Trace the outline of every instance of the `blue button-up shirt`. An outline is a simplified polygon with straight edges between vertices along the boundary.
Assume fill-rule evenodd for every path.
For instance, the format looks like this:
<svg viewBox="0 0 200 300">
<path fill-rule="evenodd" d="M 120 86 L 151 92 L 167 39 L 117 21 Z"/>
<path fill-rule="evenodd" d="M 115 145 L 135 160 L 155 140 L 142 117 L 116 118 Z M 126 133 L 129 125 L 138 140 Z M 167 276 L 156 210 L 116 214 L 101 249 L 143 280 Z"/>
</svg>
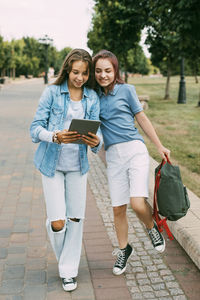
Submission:
<svg viewBox="0 0 200 300">
<path fill-rule="evenodd" d="M 66 114 L 68 109 L 70 98 L 67 82 L 65 82 L 61 85 L 51 85 L 46 88 L 41 96 L 37 110 L 33 121 L 30 127 L 30 132 L 33 142 L 36 143 L 41 142 L 35 154 L 34 161 L 36 168 L 40 170 L 41 173 L 47 176 L 52 177 L 54 176 L 61 148 L 61 145 L 53 143 L 46 142 L 39 139 L 39 134 L 45 127 L 48 131 L 63 130 L 64 128 L 64 122 Z M 83 93 L 83 97 L 82 101 L 84 112 L 84 119 L 99 120 L 99 99 L 95 91 L 84 87 Z M 89 170 L 89 166 L 87 154 L 87 144 L 79 144 L 79 150 L 80 166 L 81 174 L 85 174 Z M 96 133 L 100 139 L 100 143 L 97 147 L 91 148 L 94 153 L 98 152 L 102 145 L 102 139 L 100 130 Z"/>
</svg>

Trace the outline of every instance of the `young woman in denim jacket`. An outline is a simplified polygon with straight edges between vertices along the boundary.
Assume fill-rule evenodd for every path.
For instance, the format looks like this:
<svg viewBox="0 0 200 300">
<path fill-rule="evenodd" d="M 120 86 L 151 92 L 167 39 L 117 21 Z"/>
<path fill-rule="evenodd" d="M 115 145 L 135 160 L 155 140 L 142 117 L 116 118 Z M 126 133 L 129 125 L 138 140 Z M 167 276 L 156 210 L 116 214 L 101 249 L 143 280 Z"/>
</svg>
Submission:
<svg viewBox="0 0 200 300">
<path fill-rule="evenodd" d="M 95 153 L 101 148 L 102 142 L 100 131 L 95 135 L 91 133 L 89 136 L 81 136 L 76 132 L 72 132 L 68 131 L 71 120 L 75 118 L 97 120 L 99 119 L 99 99 L 95 91 L 89 88 L 91 84 L 91 73 L 92 59 L 88 52 L 82 49 L 74 49 L 66 57 L 57 79 L 54 84 L 47 87 L 42 94 L 35 116 L 30 128 L 31 136 L 34 143 L 40 143 L 35 155 L 34 162 L 36 167 L 42 174 L 42 181 L 47 213 L 47 220 L 46 225 L 51 244 L 56 256 L 58 262 L 59 274 L 62 279 L 62 283 L 64 290 L 69 291 L 73 290 L 77 287 L 77 283 L 76 279 L 80 260 L 82 241 L 83 223 L 85 212 L 86 192 L 87 174 L 89 167 L 87 155 L 87 147 L 90 146 L 92 151 Z M 72 143 L 80 138 L 83 140 L 83 144 Z"/>
<path fill-rule="evenodd" d="M 133 251 L 132 247 L 128 242 L 128 224 L 126 214 L 127 204 L 130 203 L 140 220 L 146 227 L 155 250 L 159 252 L 163 252 L 165 248 L 165 241 L 158 229 L 156 223 L 154 223 L 150 206 L 146 200 L 148 196 L 149 158 L 148 151 L 144 143 L 144 139 L 135 126 L 134 119 L 136 119 L 141 128 L 155 145 L 162 158 L 166 160 L 166 156 L 170 156 L 170 151 L 162 145 L 150 121 L 145 114 L 139 101 L 133 85 L 125 84 L 120 77 L 117 57 L 111 52 L 106 50 L 102 50 L 94 56 L 93 62 L 94 71 L 100 98 L 100 110 L 101 128 L 104 140 L 104 144 L 106 152 L 107 170 L 108 180 L 110 193 L 113 209 L 115 226 L 120 249 L 116 252 L 117 258 L 113 268 L 113 272 L 116 276 L 122 274 L 126 269 L 128 259 Z"/>
</svg>

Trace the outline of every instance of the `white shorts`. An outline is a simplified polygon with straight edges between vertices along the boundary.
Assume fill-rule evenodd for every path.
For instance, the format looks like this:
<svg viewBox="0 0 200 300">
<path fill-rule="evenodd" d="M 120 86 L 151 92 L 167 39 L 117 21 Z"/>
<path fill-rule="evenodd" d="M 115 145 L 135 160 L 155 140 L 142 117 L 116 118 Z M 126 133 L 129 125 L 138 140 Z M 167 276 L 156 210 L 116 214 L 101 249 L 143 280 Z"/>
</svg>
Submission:
<svg viewBox="0 0 200 300">
<path fill-rule="evenodd" d="M 148 198 L 149 176 L 149 155 L 146 146 L 142 141 L 138 140 L 134 140 L 127 142 L 121 143 L 110 146 L 106 152 L 107 170 L 108 181 L 111 200 L 112 202 L 112 206 L 119 206 L 130 203 L 130 197 L 143 197 Z"/>
</svg>

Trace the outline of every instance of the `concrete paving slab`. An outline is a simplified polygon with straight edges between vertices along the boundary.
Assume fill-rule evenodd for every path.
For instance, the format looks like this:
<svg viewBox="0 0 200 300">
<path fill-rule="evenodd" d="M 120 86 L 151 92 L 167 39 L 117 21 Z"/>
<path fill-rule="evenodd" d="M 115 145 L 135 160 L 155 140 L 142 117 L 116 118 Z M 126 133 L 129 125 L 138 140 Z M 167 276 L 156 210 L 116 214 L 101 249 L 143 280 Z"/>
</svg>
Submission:
<svg viewBox="0 0 200 300">
<path fill-rule="evenodd" d="M 166 244 L 166 251 L 162 254 L 156 254 L 146 234 L 144 227 L 138 220 L 133 211 L 128 207 L 129 233 L 129 242 L 131 242 L 135 250 L 135 254 L 131 256 L 125 275 L 129 289 L 133 299 L 197 299 L 196 296 L 200 291 L 200 287 L 198 283 L 200 279 L 200 273 L 198 268 L 191 260 L 190 255 L 186 253 L 184 248 L 181 247 L 176 239 L 172 241 L 169 240 L 165 232 L 164 233 Z M 113 227 L 113 222 L 112 209 L 111 209 L 108 189 L 106 181 L 105 156 L 104 150 L 101 150 L 98 157 L 91 153 L 90 155 L 91 169 L 88 179 L 99 209 L 113 247 L 117 247 L 117 241 Z M 150 197 L 152 200 L 154 180 L 154 168 L 159 164 L 155 161 L 155 165 L 151 164 L 150 185 Z M 195 280 L 193 285 L 193 289 L 190 289 L 188 284 L 186 288 L 185 282 L 192 282 L 191 277 Z M 98 189 L 99 182 L 104 182 L 103 193 L 99 187 Z M 198 233 L 193 230 L 193 234 Z M 196 248 L 197 253 L 196 257 L 198 257 L 198 252 Z"/>
<path fill-rule="evenodd" d="M 114 259 L 111 254 L 113 248 L 117 247 L 117 241 L 114 230 L 113 217 L 108 190 L 105 165 L 101 155 L 92 156 L 91 167 L 89 178 L 88 209 L 85 224 L 85 236 L 78 280 L 79 284 L 77 291 L 70 293 L 63 292 L 58 274 L 56 260 L 49 243 L 45 229 L 45 220 L 46 216 L 40 175 L 33 165 L 33 157 L 36 147 L 30 140 L 28 129 L 38 103 L 38 99 L 44 87 L 42 78 L 6 87 L 0 92 L 0 138 L 4 145 L 0 149 L 0 250 L 0 300 L 63 299 L 105 300 L 150 299 L 169 299 L 173 300 L 188 299 L 196 300 L 200 293 L 199 281 L 200 277 L 199 271 L 190 259 L 199 256 L 198 240 L 199 236 L 198 229 L 194 223 L 199 217 L 198 199 L 189 191 L 191 206 L 187 222 L 172 224 L 174 234 L 178 241 L 172 241 L 167 240 L 167 249 L 163 255 L 159 255 L 154 251 L 143 227 L 131 210 L 128 210 L 130 241 L 134 246 L 135 252 L 128 265 L 125 275 L 117 277 L 112 274 Z M 189 257 L 179 245 L 179 239 L 187 252 Z M 151 164 L 153 172 L 156 162 Z M 196 263 L 196 265 L 200 264 L 199 259 Z M 192 239 L 189 238 L 192 231 Z"/>
</svg>

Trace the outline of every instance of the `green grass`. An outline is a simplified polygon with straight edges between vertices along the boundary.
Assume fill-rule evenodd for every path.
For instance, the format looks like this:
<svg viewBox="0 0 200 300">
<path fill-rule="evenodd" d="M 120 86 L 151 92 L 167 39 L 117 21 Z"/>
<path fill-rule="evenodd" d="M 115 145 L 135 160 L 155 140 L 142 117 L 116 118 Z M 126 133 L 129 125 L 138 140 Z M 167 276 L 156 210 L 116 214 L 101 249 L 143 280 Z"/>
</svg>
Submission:
<svg viewBox="0 0 200 300">
<path fill-rule="evenodd" d="M 171 150 L 171 162 L 180 165 L 183 181 L 189 189 L 190 189 L 200 197 L 200 107 L 196 107 L 199 100 L 200 84 L 196 84 L 194 77 L 186 77 L 186 86 L 187 104 L 177 104 L 180 77 L 171 77 L 170 88 L 170 100 L 164 100 L 166 78 L 152 78 L 148 77 L 138 78 L 130 78 L 129 83 L 134 85 L 138 95 L 146 94 L 150 96 L 149 109 L 144 111 L 151 121 L 163 145 Z M 156 150 L 155 146 L 143 135 L 151 156 L 159 162 L 160 162 L 160 157 Z"/>
</svg>

